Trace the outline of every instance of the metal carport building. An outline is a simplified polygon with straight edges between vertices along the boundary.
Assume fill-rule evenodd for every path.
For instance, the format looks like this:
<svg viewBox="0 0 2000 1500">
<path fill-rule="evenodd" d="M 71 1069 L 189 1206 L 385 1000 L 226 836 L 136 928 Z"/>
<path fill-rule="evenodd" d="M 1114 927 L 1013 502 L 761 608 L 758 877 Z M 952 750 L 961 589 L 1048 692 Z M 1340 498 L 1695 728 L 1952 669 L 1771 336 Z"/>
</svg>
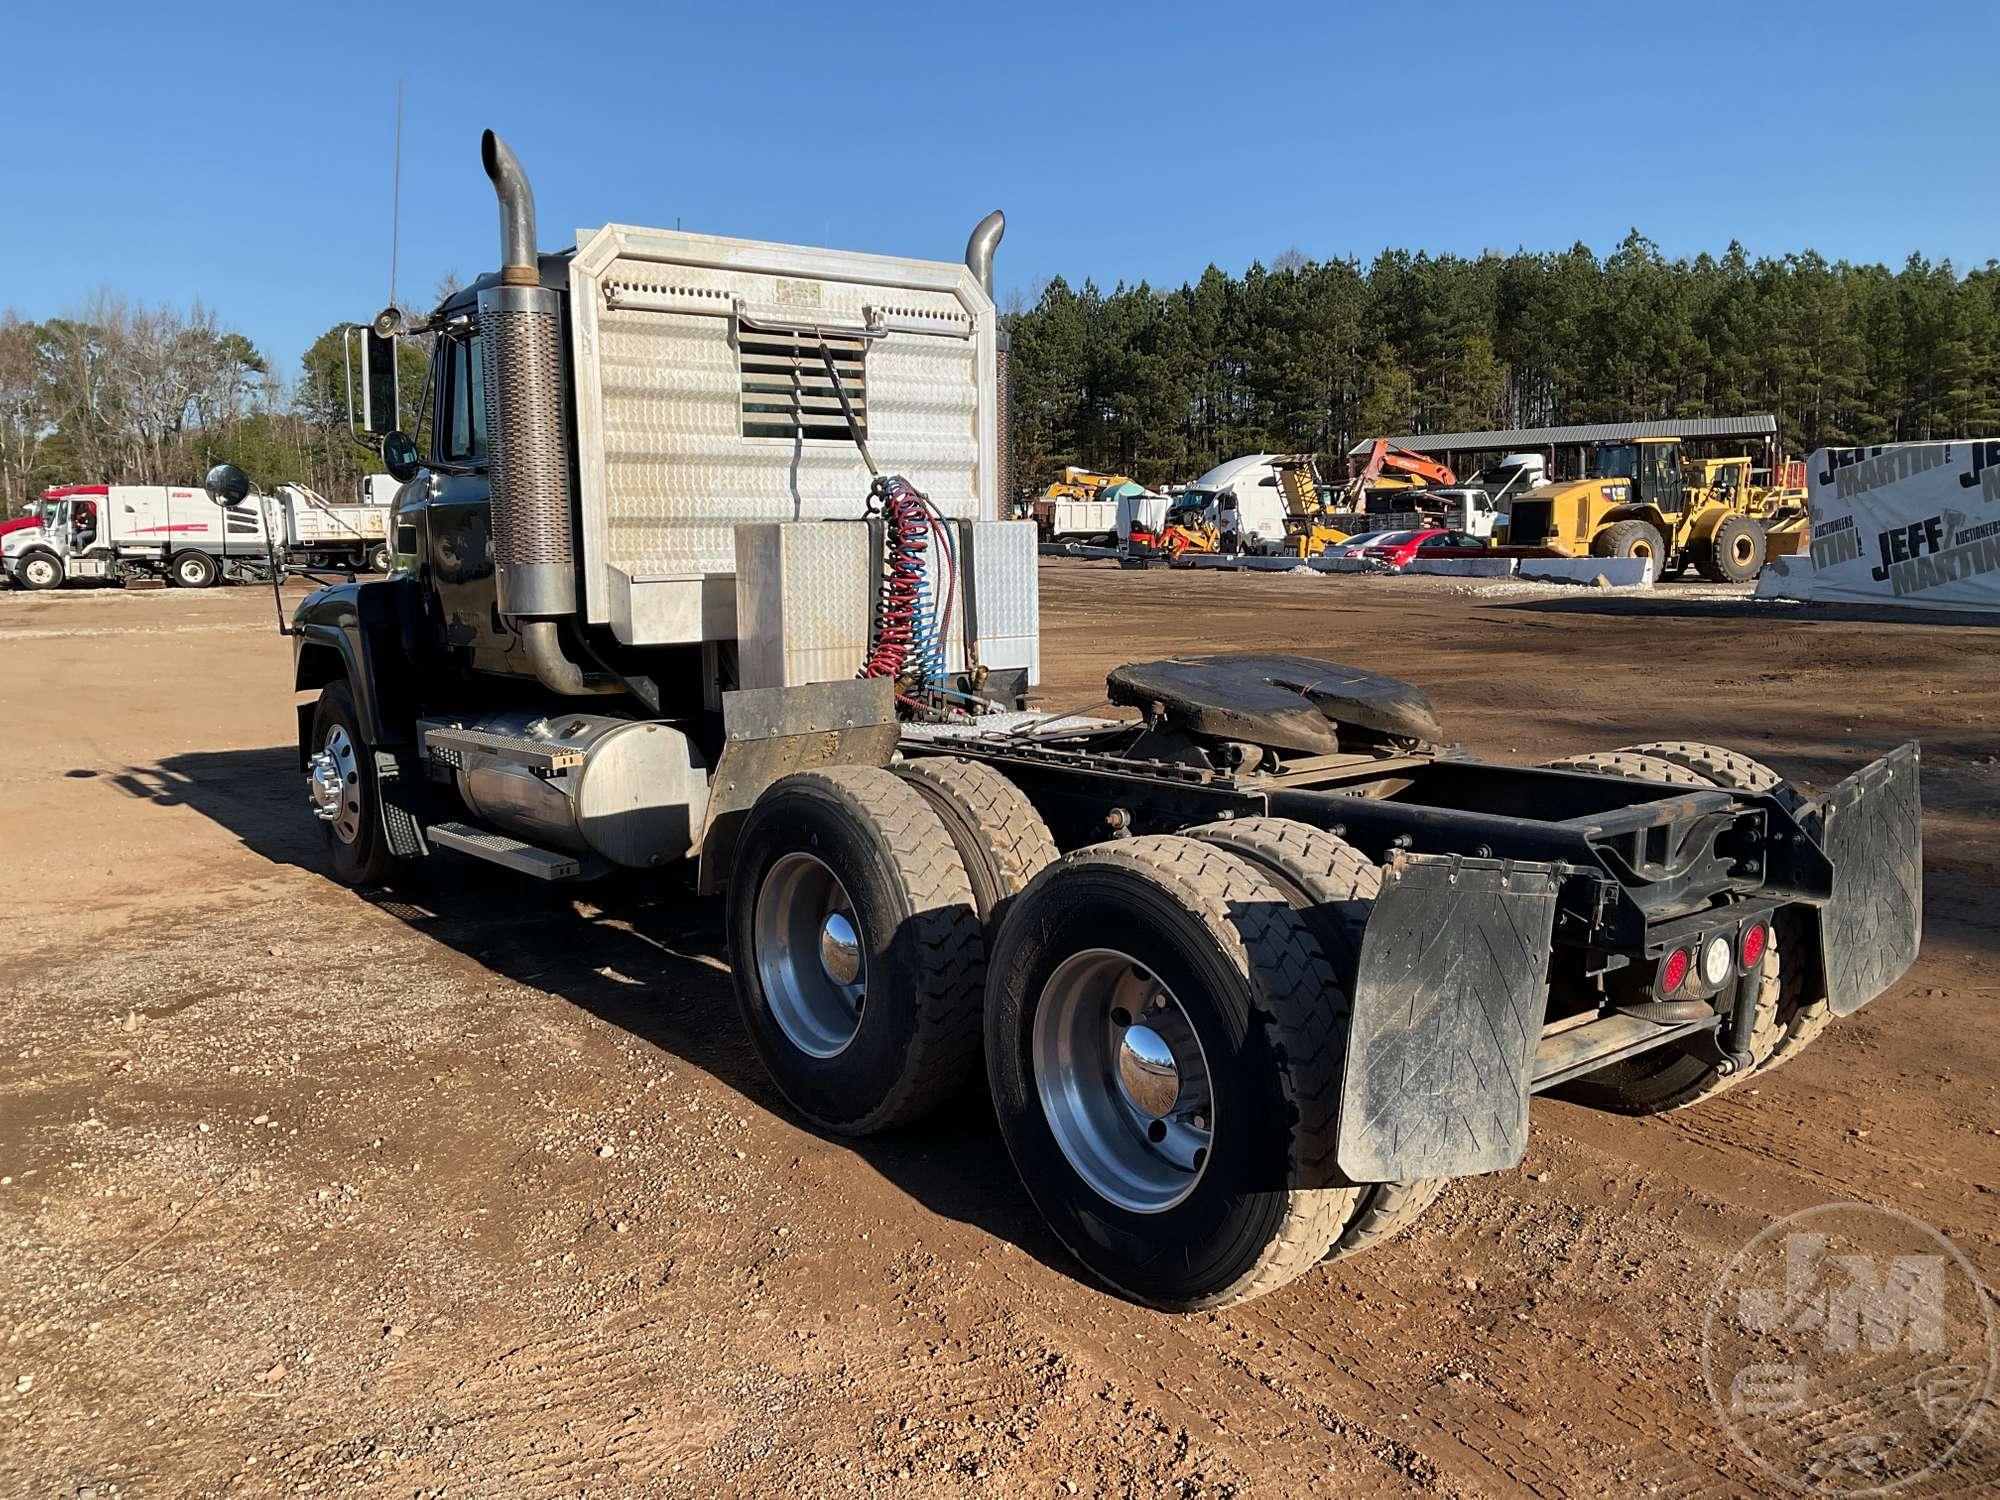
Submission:
<svg viewBox="0 0 2000 1500">
<path fill-rule="evenodd" d="M 1458 459 L 1461 455 L 1540 451 L 1549 455 L 1551 473 L 1578 475 L 1583 472 L 1588 451 L 1597 444 L 1643 438 L 1677 438 L 1689 441 L 1734 439 L 1762 444 L 1763 467 L 1770 467 L 1777 456 L 1777 421 L 1771 414 L 1719 418 L 1696 418 L 1519 429 L 1404 435 L 1388 439 L 1395 446 L 1417 453 L 1440 457 L 1462 472 Z M 1349 453 L 1350 465 L 1365 458 L 1375 438 L 1356 443 Z M 1569 463 L 1563 463 L 1562 449 L 1576 449 Z"/>
</svg>

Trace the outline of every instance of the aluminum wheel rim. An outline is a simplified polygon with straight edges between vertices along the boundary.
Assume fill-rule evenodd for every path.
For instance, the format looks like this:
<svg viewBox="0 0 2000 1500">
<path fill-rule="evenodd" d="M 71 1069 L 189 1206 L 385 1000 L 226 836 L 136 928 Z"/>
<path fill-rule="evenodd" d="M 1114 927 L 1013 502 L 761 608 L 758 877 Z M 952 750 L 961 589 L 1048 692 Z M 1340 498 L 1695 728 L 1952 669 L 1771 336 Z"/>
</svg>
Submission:
<svg viewBox="0 0 2000 1500">
<path fill-rule="evenodd" d="M 1214 1125 L 1213 1088 L 1204 1049 L 1188 1015 L 1170 988 L 1130 956 L 1112 949 L 1088 949 L 1069 957 L 1048 977 L 1037 1004 L 1030 1046 L 1036 1087 L 1045 1119 L 1066 1159 L 1091 1190 L 1118 1207 L 1137 1213 L 1160 1213 L 1182 1202 L 1202 1179 L 1210 1154 Z"/>
<path fill-rule="evenodd" d="M 359 837 L 362 825 L 362 811 L 358 753 L 344 726 L 336 724 L 329 729 L 321 749 L 337 779 L 337 803 L 332 817 L 325 820 L 333 833 L 343 844 L 353 844 Z M 308 775 L 308 794 L 318 805 L 324 780 L 321 768 L 315 767 Z"/>
<path fill-rule="evenodd" d="M 755 963 L 761 988 L 775 1020 L 791 1043 L 812 1057 L 831 1058 L 846 1049 L 859 1030 L 866 996 L 867 964 L 852 900 L 836 873 L 815 855 L 799 852 L 783 855 L 765 874 L 752 923 Z"/>
<path fill-rule="evenodd" d="M 55 567 L 45 559 L 35 558 L 24 564 L 23 571 L 26 577 L 33 583 L 45 585 L 55 578 Z"/>
</svg>

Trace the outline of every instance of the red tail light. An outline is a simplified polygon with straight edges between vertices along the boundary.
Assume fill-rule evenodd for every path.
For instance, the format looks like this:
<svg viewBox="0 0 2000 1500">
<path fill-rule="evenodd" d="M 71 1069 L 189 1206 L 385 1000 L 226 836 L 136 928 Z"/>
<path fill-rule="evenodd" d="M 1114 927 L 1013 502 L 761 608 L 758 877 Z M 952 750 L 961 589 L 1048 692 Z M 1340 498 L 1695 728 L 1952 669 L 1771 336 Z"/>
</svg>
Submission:
<svg viewBox="0 0 2000 1500">
<path fill-rule="evenodd" d="M 1685 949 L 1676 949 L 1666 957 L 1660 971 L 1659 986 L 1661 994 L 1671 994 L 1679 989 L 1687 977 L 1691 963 L 1689 952 Z"/>
<path fill-rule="evenodd" d="M 1767 948 L 1768 930 L 1763 922 L 1754 922 L 1744 930 L 1740 943 L 1740 959 L 1742 967 L 1746 970 L 1756 968 Z"/>
</svg>

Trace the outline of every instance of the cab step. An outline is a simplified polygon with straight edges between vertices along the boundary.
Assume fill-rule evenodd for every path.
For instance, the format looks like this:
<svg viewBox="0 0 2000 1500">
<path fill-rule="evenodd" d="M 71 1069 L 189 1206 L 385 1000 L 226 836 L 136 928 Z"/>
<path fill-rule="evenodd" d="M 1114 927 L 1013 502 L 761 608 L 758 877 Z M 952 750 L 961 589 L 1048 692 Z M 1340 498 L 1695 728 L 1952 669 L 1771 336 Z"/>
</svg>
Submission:
<svg viewBox="0 0 2000 1500">
<path fill-rule="evenodd" d="M 431 844 L 463 853 L 521 874 L 549 882 L 593 878 L 609 868 L 599 859 L 544 849 L 500 833 L 457 821 L 428 825 L 424 832 Z"/>
</svg>

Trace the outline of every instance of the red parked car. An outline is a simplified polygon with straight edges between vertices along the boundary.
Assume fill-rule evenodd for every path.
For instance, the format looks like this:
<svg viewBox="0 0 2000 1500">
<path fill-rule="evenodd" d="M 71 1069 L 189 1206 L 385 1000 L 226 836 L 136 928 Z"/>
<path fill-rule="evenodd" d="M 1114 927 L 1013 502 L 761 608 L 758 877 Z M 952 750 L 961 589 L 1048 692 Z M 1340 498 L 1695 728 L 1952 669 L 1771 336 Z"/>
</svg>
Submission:
<svg viewBox="0 0 2000 1500">
<path fill-rule="evenodd" d="M 1487 543 L 1472 534 L 1439 528 L 1366 533 L 1326 550 L 1327 556 L 1361 558 L 1393 568 L 1404 567 L 1421 556 L 1463 555 L 1467 552 L 1484 550 Z"/>
</svg>

